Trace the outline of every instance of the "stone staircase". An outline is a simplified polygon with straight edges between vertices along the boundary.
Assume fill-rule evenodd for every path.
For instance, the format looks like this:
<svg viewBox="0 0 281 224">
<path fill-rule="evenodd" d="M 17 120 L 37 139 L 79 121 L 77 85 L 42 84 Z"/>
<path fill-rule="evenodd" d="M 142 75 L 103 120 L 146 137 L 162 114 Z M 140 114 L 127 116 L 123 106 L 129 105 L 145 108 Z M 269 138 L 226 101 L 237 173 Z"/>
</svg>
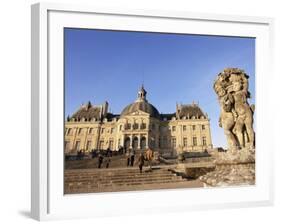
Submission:
<svg viewBox="0 0 281 224">
<path fill-rule="evenodd" d="M 91 159 L 80 160 L 66 161 L 65 164 L 65 168 L 68 169 L 86 169 L 97 168 L 98 166 L 98 158 L 95 158 Z M 111 161 L 109 165 L 109 168 L 118 168 L 127 167 L 127 159 L 126 155 L 122 154 L 124 155 L 118 155 L 111 157 L 110 158 Z M 136 166 L 137 168 L 138 162 L 139 154 L 137 154 L 135 155 L 134 166 Z M 103 169 L 106 165 L 105 160 L 106 162 L 106 158 L 105 157 L 102 166 Z M 153 161 L 153 165 L 156 165 L 160 163 L 157 161 Z"/>
<path fill-rule="evenodd" d="M 162 167 L 154 169 L 151 173 L 146 166 L 141 174 L 138 169 L 134 167 L 130 168 L 106 169 L 74 169 L 65 171 L 65 194 L 74 193 L 108 192 L 123 191 L 140 190 L 163 189 L 183 187 L 201 187 L 201 184 L 199 182 L 189 181 L 171 172 L 168 167 Z"/>
</svg>

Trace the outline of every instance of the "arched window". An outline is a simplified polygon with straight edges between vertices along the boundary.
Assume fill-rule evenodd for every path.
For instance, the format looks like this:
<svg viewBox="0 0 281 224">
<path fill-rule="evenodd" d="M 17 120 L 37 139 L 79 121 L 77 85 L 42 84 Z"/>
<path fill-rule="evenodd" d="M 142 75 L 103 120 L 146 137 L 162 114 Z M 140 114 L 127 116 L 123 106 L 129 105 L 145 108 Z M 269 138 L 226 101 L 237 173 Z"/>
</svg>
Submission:
<svg viewBox="0 0 281 224">
<path fill-rule="evenodd" d="M 135 151 L 138 147 L 138 137 L 134 137 L 133 139 L 133 143 L 132 146 L 134 150 L 135 148 Z"/>
<path fill-rule="evenodd" d="M 140 144 L 142 150 L 143 148 L 143 151 L 146 147 L 146 137 L 142 136 L 144 137 L 141 137 L 141 141 Z"/>
<path fill-rule="evenodd" d="M 146 129 L 146 123 L 141 123 L 141 129 Z"/>
<path fill-rule="evenodd" d="M 128 137 L 126 137 L 124 141 L 124 147 L 125 149 L 129 149 L 130 145 L 130 138 Z"/>
<path fill-rule="evenodd" d="M 134 123 L 133 125 L 133 129 L 138 129 L 138 125 L 139 127 L 138 123 Z"/>
</svg>

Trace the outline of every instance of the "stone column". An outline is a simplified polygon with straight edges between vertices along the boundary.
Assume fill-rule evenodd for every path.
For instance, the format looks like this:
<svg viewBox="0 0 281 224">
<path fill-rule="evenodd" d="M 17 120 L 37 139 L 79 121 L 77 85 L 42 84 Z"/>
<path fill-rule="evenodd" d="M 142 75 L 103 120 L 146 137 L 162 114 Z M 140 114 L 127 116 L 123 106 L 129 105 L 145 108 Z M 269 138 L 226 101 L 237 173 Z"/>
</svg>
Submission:
<svg viewBox="0 0 281 224">
<path fill-rule="evenodd" d="M 207 127 L 208 125 L 207 129 L 208 127 L 207 131 L 208 129 L 207 137 L 206 135 L 207 139 L 207 145 L 211 148 L 213 148 L 211 136 L 210 123 L 208 123 Z"/>
<path fill-rule="evenodd" d="M 86 129 L 86 132 L 84 140 L 84 147 L 83 148 L 86 152 L 87 148 L 86 149 L 87 146 L 88 139 L 87 136 L 88 138 L 88 134 L 89 128 L 88 127 L 84 128 Z"/>
<path fill-rule="evenodd" d="M 78 128 L 73 128 L 73 139 L 72 150 L 75 149 L 76 137 L 77 132 Z"/>
<path fill-rule="evenodd" d="M 124 134 L 121 135 L 120 145 L 124 147 Z"/>
<path fill-rule="evenodd" d="M 139 134 L 138 137 L 138 149 L 141 149 L 141 134 Z"/>
<path fill-rule="evenodd" d="M 130 148 L 134 147 L 133 146 L 133 135 L 130 135 Z"/>
</svg>

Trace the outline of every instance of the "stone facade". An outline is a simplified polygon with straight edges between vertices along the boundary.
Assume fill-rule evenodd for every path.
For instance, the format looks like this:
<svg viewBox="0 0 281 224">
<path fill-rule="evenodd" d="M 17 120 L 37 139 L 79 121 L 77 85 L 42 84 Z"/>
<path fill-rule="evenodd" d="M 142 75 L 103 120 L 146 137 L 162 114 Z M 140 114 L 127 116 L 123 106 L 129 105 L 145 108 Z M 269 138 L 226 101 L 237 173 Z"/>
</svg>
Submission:
<svg viewBox="0 0 281 224">
<path fill-rule="evenodd" d="M 211 134 L 210 129 L 210 121 L 206 113 L 203 113 L 200 107 L 194 103 L 187 105 L 176 105 L 176 112 L 171 114 L 160 114 L 156 108 L 146 100 L 147 93 L 143 86 L 139 90 L 137 100 L 125 107 L 121 114 L 113 114 L 108 112 L 108 102 L 101 105 L 92 105 L 90 102 L 82 106 L 70 117 L 68 117 L 65 123 L 65 154 L 76 153 L 79 149 L 88 152 L 94 149 L 105 149 L 109 148 L 115 150 L 122 146 L 126 148 L 144 149 L 149 146 L 155 151 L 161 152 L 198 151 L 204 151 L 212 148 Z"/>
</svg>

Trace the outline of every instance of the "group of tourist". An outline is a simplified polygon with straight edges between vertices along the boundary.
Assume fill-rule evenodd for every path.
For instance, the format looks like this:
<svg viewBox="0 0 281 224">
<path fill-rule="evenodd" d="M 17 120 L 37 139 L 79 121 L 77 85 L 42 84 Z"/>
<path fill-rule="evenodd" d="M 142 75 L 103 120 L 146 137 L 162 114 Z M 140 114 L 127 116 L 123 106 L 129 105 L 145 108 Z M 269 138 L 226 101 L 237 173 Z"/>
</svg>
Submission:
<svg viewBox="0 0 281 224">
<path fill-rule="evenodd" d="M 98 153 L 98 166 L 99 170 L 102 166 L 103 162 L 107 165 L 104 166 L 107 168 L 109 168 L 109 167 L 111 160 L 112 154 L 112 150 L 109 148 L 107 148 L 105 155 L 100 151 Z"/>
<path fill-rule="evenodd" d="M 140 172 L 141 174 L 145 161 L 147 161 L 148 162 L 149 170 L 152 171 L 152 164 L 153 156 L 154 158 L 153 152 L 151 148 L 148 148 L 145 153 L 143 152 L 140 153 L 138 160 L 138 164 Z M 135 155 L 135 150 L 133 149 L 129 149 L 126 154 L 127 160 L 127 168 L 128 166 L 132 166 L 134 165 Z"/>
<path fill-rule="evenodd" d="M 154 155 L 152 150 L 153 149 L 149 148 L 144 152 L 141 152 L 138 158 L 138 164 L 140 172 L 141 174 L 145 163 L 145 161 L 147 161 L 149 168 L 150 171 L 152 171 L 152 163 Z M 111 160 L 112 154 L 112 150 L 108 148 L 105 153 L 102 153 L 102 150 L 98 151 L 97 155 L 98 159 L 98 167 L 99 169 L 102 168 L 102 165 L 105 164 L 105 168 L 109 168 Z M 134 166 L 135 160 L 135 155 L 136 153 L 134 149 L 129 149 L 127 150 L 126 151 L 126 159 L 127 157 L 126 163 L 127 167 L 131 166 L 132 167 Z"/>
</svg>

